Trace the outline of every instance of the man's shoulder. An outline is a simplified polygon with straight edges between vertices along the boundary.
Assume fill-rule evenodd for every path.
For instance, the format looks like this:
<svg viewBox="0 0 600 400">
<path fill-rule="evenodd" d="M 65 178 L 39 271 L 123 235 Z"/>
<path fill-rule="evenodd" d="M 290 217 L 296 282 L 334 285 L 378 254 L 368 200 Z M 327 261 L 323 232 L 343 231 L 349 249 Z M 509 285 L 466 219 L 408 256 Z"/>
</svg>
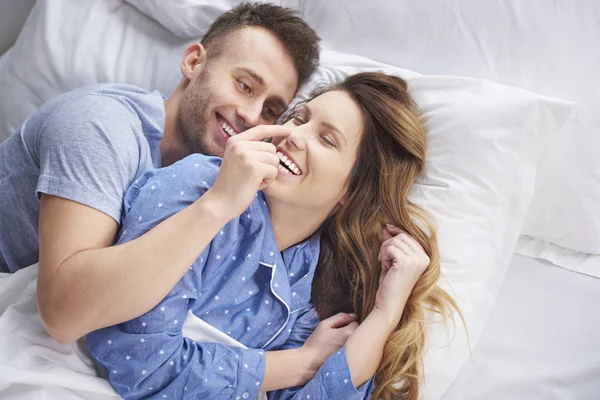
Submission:
<svg viewBox="0 0 600 400">
<path fill-rule="evenodd" d="M 63 108 L 76 108 L 82 106 L 88 108 L 86 115 L 92 117 L 98 114 L 106 115 L 106 111 L 123 112 L 127 110 L 135 119 L 159 119 L 164 120 L 164 109 L 163 98 L 157 91 L 149 92 L 144 89 L 132 85 L 122 84 L 94 84 L 82 87 L 58 96 L 52 101 L 48 103 L 50 109 L 57 110 Z"/>
<path fill-rule="evenodd" d="M 40 144 L 46 141 L 60 141 L 64 143 L 105 140 L 129 143 L 133 146 L 140 141 L 145 141 L 148 137 L 161 139 L 164 126 L 165 114 L 162 96 L 157 92 L 149 92 L 135 86 L 119 84 L 96 84 L 82 87 L 62 94 L 47 102 L 34 113 L 23 126 L 22 134 L 26 141 L 34 140 Z"/>
</svg>

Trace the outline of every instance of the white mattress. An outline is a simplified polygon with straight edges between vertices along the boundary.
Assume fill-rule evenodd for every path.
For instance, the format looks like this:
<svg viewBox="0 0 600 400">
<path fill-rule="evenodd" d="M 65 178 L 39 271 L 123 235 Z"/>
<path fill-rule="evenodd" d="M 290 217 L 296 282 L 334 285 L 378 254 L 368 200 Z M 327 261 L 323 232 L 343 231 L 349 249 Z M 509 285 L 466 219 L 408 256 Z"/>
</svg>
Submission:
<svg viewBox="0 0 600 400">
<path fill-rule="evenodd" d="M 600 303 L 600 279 L 555 267 L 548 263 L 515 254 L 512 261 L 493 312 L 473 352 L 473 360 L 465 365 L 456 379 L 444 396 L 442 400 L 521 400 L 553 400 L 600 399 L 600 313 L 595 309 Z"/>
</svg>

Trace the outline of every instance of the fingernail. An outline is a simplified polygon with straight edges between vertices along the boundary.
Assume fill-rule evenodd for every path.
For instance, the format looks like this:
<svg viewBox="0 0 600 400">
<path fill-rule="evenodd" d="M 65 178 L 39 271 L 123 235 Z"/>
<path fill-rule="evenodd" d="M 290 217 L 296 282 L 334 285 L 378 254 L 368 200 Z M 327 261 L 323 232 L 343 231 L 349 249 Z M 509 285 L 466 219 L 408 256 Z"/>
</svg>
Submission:
<svg viewBox="0 0 600 400">
<path fill-rule="evenodd" d="M 355 317 L 358 315 L 355 313 L 349 313 L 350 316 Z"/>
</svg>

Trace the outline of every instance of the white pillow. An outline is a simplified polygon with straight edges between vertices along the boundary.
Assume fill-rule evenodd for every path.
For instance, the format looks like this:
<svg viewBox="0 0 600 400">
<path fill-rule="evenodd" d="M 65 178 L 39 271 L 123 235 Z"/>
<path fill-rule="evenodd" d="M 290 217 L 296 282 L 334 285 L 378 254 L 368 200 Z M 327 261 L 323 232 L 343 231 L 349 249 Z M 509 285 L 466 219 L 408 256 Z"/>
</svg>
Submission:
<svg viewBox="0 0 600 400">
<path fill-rule="evenodd" d="M 426 170 L 413 194 L 413 199 L 435 213 L 440 227 L 440 242 L 444 272 L 467 318 L 473 345 L 481 330 L 500 286 L 530 198 L 536 171 L 535 167 L 544 142 L 555 137 L 570 110 L 570 105 L 538 95 L 476 79 L 438 76 L 429 77 L 372 62 L 364 58 L 327 52 L 323 54 L 325 64 L 311 82 L 328 81 L 349 72 L 375 68 L 407 77 L 416 98 L 425 111 L 431 132 Z M 123 1 L 83 2 L 72 0 L 38 0 L 0 78 L 0 121 L 8 121 L 15 128 L 37 107 L 54 95 L 84 84 L 98 82 L 126 82 L 170 94 L 180 79 L 179 64 L 184 48 L 191 40 L 182 40 Z M 451 347 L 430 350 L 427 363 L 428 375 L 425 390 L 429 398 L 437 398 L 450 383 L 469 354 L 459 329 Z M 432 345 L 437 347 L 448 342 L 438 327 L 432 333 Z M 307 84 L 300 93 L 305 94 L 310 88 Z"/>
<path fill-rule="evenodd" d="M 59 94 L 90 83 L 105 82 L 131 83 L 147 89 L 159 89 L 165 95 L 170 95 L 181 78 L 178 72 L 184 49 L 192 40 L 178 38 L 152 19 L 139 12 L 136 8 L 121 0 L 90 1 L 66 0 L 38 0 L 11 51 L 0 74 L 0 142 L 13 133 L 32 112 L 47 100 Z"/>
<path fill-rule="evenodd" d="M 196 38 L 204 36 L 215 19 L 224 12 L 242 3 L 249 2 L 244 0 L 171 0 L 167 2 L 163 0 L 125 0 L 150 17 L 153 18 L 176 35 L 183 38 Z M 271 3 L 279 5 L 281 1 L 275 0 L 261 0 L 262 3 Z"/>
<path fill-rule="evenodd" d="M 301 9 L 303 18 L 321 35 L 323 48 L 356 54 L 423 73 L 478 77 L 576 102 L 580 112 L 571 116 L 558 140 L 552 143 L 547 154 L 542 158 L 533 201 L 524 223 L 523 234 L 571 249 L 589 253 L 600 253 L 600 126 L 598 68 L 600 64 L 600 2 L 595 0 L 559 1 L 537 0 L 490 0 L 484 1 L 462 0 L 445 1 L 431 0 L 396 1 L 392 0 L 355 1 L 339 0 L 283 0 L 281 4 Z"/>
</svg>

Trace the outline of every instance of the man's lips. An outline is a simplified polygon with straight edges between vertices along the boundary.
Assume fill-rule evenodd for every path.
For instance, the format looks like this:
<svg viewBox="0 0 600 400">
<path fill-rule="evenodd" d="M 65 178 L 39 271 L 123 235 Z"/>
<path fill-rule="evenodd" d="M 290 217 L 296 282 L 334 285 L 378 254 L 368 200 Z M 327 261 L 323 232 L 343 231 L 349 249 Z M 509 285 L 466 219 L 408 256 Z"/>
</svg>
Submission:
<svg viewBox="0 0 600 400">
<path fill-rule="evenodd" d="M 216 114 L 217 122 L 220 128 L 229 136 L 234 136 L 240 133 L 241 131 L 231 124 L 223 117 L 219 114 Z"/>
</svg>

